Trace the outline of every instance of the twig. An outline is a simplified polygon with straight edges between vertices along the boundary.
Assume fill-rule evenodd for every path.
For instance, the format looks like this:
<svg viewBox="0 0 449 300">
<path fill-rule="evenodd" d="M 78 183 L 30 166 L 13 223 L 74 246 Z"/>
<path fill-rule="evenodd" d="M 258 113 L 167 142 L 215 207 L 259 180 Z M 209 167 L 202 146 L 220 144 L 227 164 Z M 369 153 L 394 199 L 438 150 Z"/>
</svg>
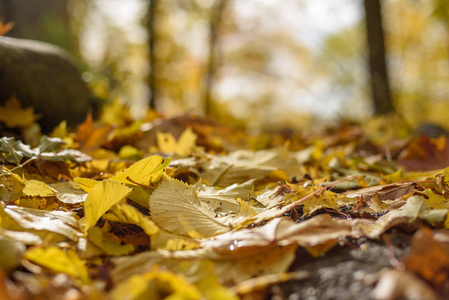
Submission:
<svg viewBox="0 0 449 300">
<path fill-rule="evenodd" d="M 302 202 L 324 191 L 333 187 L 338 184 L 349 180 L 355 179 L 360 176 L 359 175 L 355 175 L 336 181 L 329 185 L 321 187 L 312 193 L 282 208 L 281 211 L 274 217 L 276 218 L 281 216 L 292 209 L 293 209 Z"/>
<path fill-rule="evenodd" d="M 382 237 L 385 243 L 387 249 L 387 253 L 390 263 L 396 270 L 400 271 L 404 271 L 406 269 L 405 268 L 404 264 L 397 259 L 394 253 L 393 244 L 392 246 L 391 239 L 391 235 L 387 234 L 384 234 Z"/>
<path fill-rule="evenodd" d="M 10 170 L 4 170 L 6 169 L 2 167 L 2 174 L 0 174 L 0 177 L 5 176 L 10 174 L 14 171 L 23 167 L 32 161 L 37 159 L 39 157 L 34 156 L 30 158 L 23 163 L 18 165 Z"/>
</svg>

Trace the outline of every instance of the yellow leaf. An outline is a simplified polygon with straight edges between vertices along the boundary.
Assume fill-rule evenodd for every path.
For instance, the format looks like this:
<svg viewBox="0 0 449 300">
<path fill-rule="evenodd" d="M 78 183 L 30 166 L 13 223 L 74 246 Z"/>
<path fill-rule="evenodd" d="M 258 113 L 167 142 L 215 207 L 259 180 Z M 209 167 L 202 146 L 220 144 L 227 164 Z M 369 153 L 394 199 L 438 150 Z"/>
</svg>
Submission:
<svg viewBox="0 0 449 300">
<path fill-rule="evenodd" d="M 80 280 L 84 283 L 89 283 L 90 279 L 88 273 L 88 271 L 84 263 L 77 255 L 73 250 L 69 250 L 65 251 L 57 247 L 50 246 L 46 247 L 40 247 L 32 248 L 25 253 L 25 258 L 35 263 L 43 266 L 55 272 L 59 273 L 63 273 L 67 274 L 72 277 Z"/>
<path fill-rule="evenodd" d="M 135 275 L 117 285 L 111 293 L 113 300 L 132 299 L 161 299 L 159 295 L 168 295 L 165 299 L 193 300 L 197 299 L 201 299 L 201 293 L 196 287 L 187 281 L 184 277 L 169 271 L 160 270 L 156 269 L 143 275 Z"/>
<path fill-rule="evenodd" d="M 3 271 L 9 272 L 13 270 L 17 267 L 21 265 L 22 256 L 26 250 L 26 248 L 24 244 L 20 242 L 9 239 L 2 236 L 0 239 L 0 269 L 5 270 Z M 3 229 L 2 234 L 3 236 Z"/>
<path fill-rule="evenodd" d="M 112 290 L 111 294 L 112 300 L 119 300 L 126 299 L 130 300 L 141 299 L 160 299 L 158 292 L 155 286 L 150 284 L 146 278 L 142 275 L 133 275 L 128 279 L 120 283 Z"/>
<path fill-rule="evenodd" d="M 6 102 L 4 106 L 0 106 L 0 121 L 4 122 L 8 128 L 20 127 L 24 128 L 29 126 L 36 121 L 37 117 L 34 113 L 34 108 L 30 107 L 26 108 L 22 108 L 20 102 L 14 95 Z"/>
<path fill-rule="evenodd" d="M 424 197 L 424 202 L 430 207 L 434 209 L 448 209 L 449 207 L 449 201 L 444 198 L 443 196 L 433 193 L 431 189 L 427 189 L 424 191 L 420 193 L 423 194 L 428 197 Z"/>
<path fill-rule="evenodd" d="M 112 207 L 110 211 L 103 218 L 113 221 L 129 224 L 133 224 L 141 227 L 148 236 L 151 236 L 158 233 L 159 229 L 153 221 L 149 217 L 145 216 L 139 211 L 134 207 L 128 204 L 124 203 L 118 203 Z"/>
<path fill-rule="evenodd" d="M 142 185 L 147 186 L 160 180 L 165 169 L 169 163 L 171 159 L 165 159 L 160 156 L 154 155 L 143 159 L 135 163 L 128 168 L 116 175 L 109 179 L 119 181 L 123 183 L 135 185 Z"/>
<path fill-rule="evenodd" d="M 76 177 L 78 178 L 74 178 L 74 181 L 79 184 L 82 189 L 87 192 L 90 192 L 91 189 L 97 185 L 100 182 L 95 180 L 87 178 L 82 178 Z"/>
<path fill-rule="evenodd" d="M 36 180 L 28 180 L 25 184 L 25 186 L 22 191 L 25 195 L 29 196 L 33 196 L 48 197 L 55 196 L 55 191 L 46 184 L 44 182 Z"/>
<path fill-rule="evenodd" d="M 121 159 L 130 159 L 141 158 L 142 156 L 142 152 L 138 149 L 132 146 L 128 145 L 124 145 L 120 150 L 118 154 Z"/>
<path fill-rule="evenodd" d="M 114 256 L 118 256 L 127 255 L 134 250 L 134 246 L 129 244 L 121 245 L 113 241 L 106 238 L 102 231 L 99 227 L 93 227 L 88 230 L 89 241 L 94 245 L 105 252 L 106 254 Z M 113 237 L 118 238 L 116 236 L 112 235 Z"/>
<path fill-rule="evenodd" d="M 0 176 L 0 198 L 1 200 L 6 202 L 7 201 L 13 200 L 23 195 L 22 191 L 25 185 L 25 181 L 16 174 L 12 173 L 7 173 L 6 175 L 2 176 Z M 6 169 L 8 171 L 5 167 L 2 168 Z"/>
<path fill-rule="evenodd" d="M 40 236 L 48 238 L 48 240 L 64 240 L 68 238 L 74 241 L 78 240 L 79 233 L 78 228 L 78 221 L 74 213 L 59 211 L 46 211 L 10 205 L 5 206 L 0 202 L 0 215 L 1 227 L 4 229 L 16 231 L 26 231 Z"/>
<path fill-rule="evenodd" d="M 171 133 L 167 133 L 157 132 L 157 139 L 158 147 L 161 152 L 175 153 L 181 156 L 186 156 L 190 154 L 196 145 L 197 135 L 188 127 L 181 135 L 177 142 Z"/>
<path fill-rule="evenodd" d="M 92 226 L 94 226 L 101 217 L 106 212 L 114 205 L 122 200 L 131 193 L 132 189 L 127 187 L 119 182 L 114 180 L 106 180 L 95 185 L 90 191 L 87 197 L 84 205 L 85 219 L 86 220 L 85 227 L 86 225 L 85 232 Z"/>
</svg>

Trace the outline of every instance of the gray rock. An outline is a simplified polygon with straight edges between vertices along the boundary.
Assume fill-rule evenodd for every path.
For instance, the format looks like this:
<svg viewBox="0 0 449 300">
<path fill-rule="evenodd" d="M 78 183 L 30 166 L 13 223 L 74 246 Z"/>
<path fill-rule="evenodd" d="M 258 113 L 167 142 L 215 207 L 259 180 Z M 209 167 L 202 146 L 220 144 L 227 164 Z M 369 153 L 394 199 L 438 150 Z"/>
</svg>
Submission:
<svg viewBox="0 0 449 300">
<path fill-rule="evenodd" d="M 0 104 L 4 104 L 12 95 L 16 96 L 24 107 L 32 106 L 41 116 L 39 122 L 44 132 L 48 132 L 64 119 L 71 125 L 82 122 L 90 108 L 91 104 L 90 92 L 86 84 L 82 79 L 69 54 L 60 48 L 47 43 L 28 40 L 0 37 Z"/>
</svg>

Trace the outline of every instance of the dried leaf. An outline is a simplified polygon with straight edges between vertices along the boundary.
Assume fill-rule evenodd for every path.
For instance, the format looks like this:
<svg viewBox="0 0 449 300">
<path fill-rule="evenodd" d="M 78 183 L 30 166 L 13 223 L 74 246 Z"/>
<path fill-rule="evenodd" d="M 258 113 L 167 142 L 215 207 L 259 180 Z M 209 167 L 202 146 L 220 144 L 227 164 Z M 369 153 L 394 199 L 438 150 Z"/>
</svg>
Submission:
<svg viewBox="0 0 449 300">
<path fill-rule="evenodd" d="M 134 251 L 134 246 L 130 244 L 121 245 L 115 241 L 106 238 L 102 230 L 98 227 L 93 227 L 88 230 L 88 237 L 90 242 L 101 250 L 108 255 L 117 256 L 127 255 Z M 117 238 L 116 236 L 113 237 Z"/>
<path fill-rule="evenodd" d="M 158 182 L 161 178 L 163 174 L 164 170 L 168 165 L 171 159 L 165 159 L 161 157 L 156 155 L 151 156 L 143 159 L 135 163 L 128 168 L 116 175 L 109 179 L 132 185 L 140 185 L 149 186 L 150 184 Z"/>
<path fill-rule="evenodd" d="M 185 236 L 189 236 L 199 238 L 212 236 L 230 230 L 229 224 L 223 223 L 218 219 L 212 209 L 205 203 L 200 201 L 193 187 L 175 179 L 166 177 L 162 180 L 160 184 L 153 193 L 150 199 L 150 210 L 152 218 L 157 225 L 170 232 Z"/>
<path fill-rule="evenodd" d="M 25 254 L 25 258 L 35 263 L 43 266 L 57 273 L 65 273 L 74 278 L 78 279 L 84 283 L 89 283 L 90 281 L 88 270 L 84 263 L 73 250 L 69 250 L 65 251 L 57 247 L 49 246 L 45 247 L 37 247 L 29 249 Z"/>
<path fill-rule="evenodd" d="M 129 204 L 123 203 L 116 203 L 111 209 L 104 217 L 107 220 L 136 225 L 142 228 L 147 235 L 150 236 L 154 235 L 158 233 L 159 229 L 149 217 L 145 216 L 135 208 Z"/>
<path fill-rule="evenodd" d="M 33 196 L 48 197 L 55 196 L 55 191 L 46 184 L 44 182 L 35 180 L 28 180 L 25 184 L 22 193 L 28 196 Z"/>
<path fill-rule="evenodd" d="M 408 269 L 425 279 L 433 285 L 439 288 L 440 290 L 445 288 L 448 289 L 447 283 L 449 279 L 449 251 L 440 243 L 434 239 L 432 232 L 429 228 L 423 227 L 414 234 L 411 244 L 411 253 L 403 260 Z"/>
<path fill-rule="evenodd" d="M 395 211 L 391 211 L 380 218 L 373 224 L 368 225 L 360 224 L 359 227 L 366 236 L 373 239 L 377 238 L 388 229 L 400 224 L 407 225 L 413 224 L 414 220 L 420 219 L 424 220 L 431 224 L 443 223 L 449 210 L 445 209 L 432 210 L 424 201 L 423 197 L 417 196 L 413 196 L 407 199 L 407 203 Z"/>
<path fill-rule="evenodd" d="M 172 134 L 168 133 L 157 132 L 157 141 L 158 147 L 161 152 L 171 153 L 175 153 L 181 156 L 186 156 L 191 153 L 194 148 L 195 148 L 196 144 L 197 135 L 190 129 L 192 128 L 187 128 L 181 135 L 178 141 L 176 141 Z"/>
<path fill-rule="evenodd" d="M 0 205 L 0 213 L 2 228 L 17 231 L 29 231 L 35 234 L 43 236 L 48 236 L 50 232 L 58 234 L 77 242 L 79 232 L 77 229 L 78 225 L 78 221 L 72 213 L 60 211 L 45 211 L 9 205 L 5 207 Z"/>
<path fill-rule="evenodd" d="M 117 203 L 123 200 L 127 196 L 131 193 L 132 189 L 127 187 L 119 182 L 114 180 L 106 180 L 95 185 L 90 191 L 88 195 L 84 204 L 85 218 L 86 220 L 85 225 L 85 229 L 86 233 L 91 226 L 94 226 L 101 217 L 105 213 L 113 206 Z"/>
<path fill-rule="evenodd" d="M 26 250 L 25 245 L 21 242 L 16 241 L 6 238 L 2 236 L 0 239 L 0 267 L 3 271 L 9 272 L 13 270 L 21 264 L 22 257 Z"/>
<path fill-rule="evenodd" d="M 4 106 L 0 106 L 0 121 L 5 123 L 7 127 L 11 128 L 18 127 L 24 128 L 29 126 L 37 120 L 38 116 L 34 114 L 34 108 L 30 107 L 26 108 L 22 108 L 20 103 L 18 99 L 14 96 L 7 100 Z"/>
</svg>

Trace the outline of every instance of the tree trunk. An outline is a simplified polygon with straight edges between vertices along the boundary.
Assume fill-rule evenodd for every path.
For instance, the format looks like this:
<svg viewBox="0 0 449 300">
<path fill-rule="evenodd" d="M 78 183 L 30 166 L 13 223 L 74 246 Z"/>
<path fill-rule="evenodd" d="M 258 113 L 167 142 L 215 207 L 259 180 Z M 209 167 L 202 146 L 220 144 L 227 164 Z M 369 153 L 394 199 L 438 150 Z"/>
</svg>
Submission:
<svg viewBox="0 0 449 300">
<path fill-rule="evenodd" d="M 208 64 L 206 73 L 204 97 L 204 110 L 206 115 L 211 115 L 212 111 L 212 92 L 216 71 L 218 64 L 218 56 L 217 58 L 218 47 L 219 29 L 223 12 L 226 6 L 227 0 L 217 0 L 217 1 L 211 12 L 209 26 L 209 53 Z"/>
<path fill-rule="evenodd" d="M 156 13 L 158 2 L 158 0 L 149 0 L 148 12 L 147 21 L 147 30 L 149 37 L 148 36 L 149 57 L 150 71 L 148 79 L 148 86 L 150 90 L 149 105 L 150 109 L 156 109 L 156 95 L 157 97 L 156 90 L 156 64 L 155 45 L 156 41 L 155 28 L 155 20 L 157 13 Z"/>
<path fill-rule="evenodd" d="M 386 64 L 384 33 L 382 23 L 381 5 L 380 0 L 364 0 L 364 4 L 366 20 L 366 25 L 367 39 L 369 51 L 368 55 L 369 59 L 370 80 L 372 93 L 372 98 L 375 110 L 375 114 L 380 115 L 396 111 L 395 110 L 392 99 Z"/>
</svg>

